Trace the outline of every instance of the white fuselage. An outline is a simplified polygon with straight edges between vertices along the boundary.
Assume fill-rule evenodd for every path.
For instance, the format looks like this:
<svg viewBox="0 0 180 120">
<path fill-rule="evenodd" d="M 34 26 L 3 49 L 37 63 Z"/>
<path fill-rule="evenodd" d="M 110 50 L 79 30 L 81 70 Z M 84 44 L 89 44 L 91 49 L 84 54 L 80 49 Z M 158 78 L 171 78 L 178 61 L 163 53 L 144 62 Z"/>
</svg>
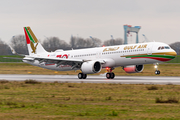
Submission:
<svg viewBox="0 0 180 120">
<path fill-rule="evenodd" d="M 168 61 L 174 58 L 176 54 L 174 50 L 170 48 L 167 44 L 158 42 L 151 42 L 147 43 L 142 43 L 136 44 L 122 45 L 103 47 L 89 48 L 85 49 L 71 50 L 66 51 L 60 50 L 56 50 L 58 51 L 42 54 L 36 54 L 31 57 L 42 57 L 70 59 L 80 59 L 86 61 L 98 61 L 102 64 L 102 68 L 104 68 L 108 67 L 113 68 L 121 66 L 138 65 L 149 64 L 163 62 Z M 40 62 L 36 60 L 32 62 L 25 60 L 23 60 L 24 62 L 37 66 L 44 68 L 49 69 L 60 71 L 64 71 L 73 70 L 72 66 L 63 64 L 57 66 L 56 64 L 48 62 Z"/>
</svg>

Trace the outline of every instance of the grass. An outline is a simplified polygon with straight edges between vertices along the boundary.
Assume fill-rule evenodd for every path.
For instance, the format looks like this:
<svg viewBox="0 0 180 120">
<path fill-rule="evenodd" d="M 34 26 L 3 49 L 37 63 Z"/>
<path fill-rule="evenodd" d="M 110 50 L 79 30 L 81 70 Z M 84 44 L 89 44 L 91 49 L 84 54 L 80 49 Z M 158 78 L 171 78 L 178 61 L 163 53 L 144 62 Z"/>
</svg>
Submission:
<svg viewBox="0 0 180 120">
<path fill-rule="evenodd" d="M 22 60 L 14 59 L 6 59 L 3 57 L 7 57 L 20 58 L 24 58 L 22 56 L 14 55 L 0 55 L 0 62 L 22 62 Z"/>
<path fill-rule="evenodd" d="M 109 84 L 82 83 L 60 83 L 56 82 L 52 83 L 28 84 L 24 81 L 25 82 L 16 82 L 12 82 L 0 83 L 0 118 L 5 120 L 8 119 L 45 120 L 55 120 L 59 119 L 76 120 L 90 120 L 94 119 L 101 120 L 117 120 L 121 119 L 126 120 L 146 120 L 148 119 L 157 120 L 161 119 L 166 120 L 178 120 L 180 117 L 179 110 L 180 102 L 179 104 L 180 86 L 178 85 L 143 85 Z M 152 86 L 163 89 L 152 90 L 148 90 L 148 88 Z M 9 88 L 10 89 L 6 89 L 5 86 Z"/>
<path fill-rule="evenodd" d="M 156 103 L 179 103 L 179 99 L 178 99 L 174 97 L 173 98 L 171 97 L 166 100 L 164 100 L 163 101 L 162 96 L 159 98 L 160 97 L 156 98 Z"/>
<path fill-rule="evenodd" d="M 39 81 L 28 79 L 30 80 L 26 80 L 25 83 L 28 84 L 40 84 L 40 82 L 37 82 Z"/>
<path fill-rule="evenodd" d="M 39 74 L 56 75 L 76 75 L 81 71 L 56 71 L 45 69 L 35 66 L 30 65 L 25 63 L 0 63 L 0 74 Z M 116 69 L 112 71 L 114 72 L 116 76 L 120 75 L 121 76 L 156 76 L 154 72 L 155 72 L 154 65 L 152 64 L 148 64 L 150 65 L 144 65 L 144 69 L 143 72 L 139 73 L 134 73 L 130 74 L 125 72 L 121 67 L 115 68 Z M 157 76 L 175 76 L 180 76 L 179 72 L 180 68 L 180 64 L 160 64 L 159 67 L 160 72 L 161 70 L 161 74 L 159 75 Z M 104 68 L 100 73 L 94 74 L 91 75 L 105 75 L 106 71 Z"/>
<path fill-rule="evenodd" d="M 176 58 L 175 58 L 172 60 L 165 63 L 180 63 L 180 55 L 177 55 Z"/>
<path fill-rule="evenodd" d="M 43 83 L 33 80 L 27 80 L 23 82 L 12 82 L 4 80 L 0 80 L 0 118 L 6 120 L 10 119 L 41 120 L 55 120 L 59 119 L 76 120 L 90 120 L 94 119 L 103 120 L 117 120 L 121 119 L 130 120 L 145 120 L 149 119 L 156 120 L 162 119 L 160 120 L 178 120 L 180 117 L 179 110 L 180 102 L 179 104 L 180 89 L 180 85 L 174 85 L 170 84 L 166 85 L 146 85 L 106 84 L 82 83 L 59 83 L 56 81 L 53 83 Z M 72 71 L 58 71 L 60 72 L 45 69 L 23 63 L 0 63 L 0 74 L 50 74 L 48 75 L 60 74 L 69 75 L 78 74 L 79 71 L 76 72 Z M 180 76 L 179 72 L 180 64 L 160 64 L 159 69 L 162 73 L 158 76 Z M 115 69 L 114 71 L 116 75 L 145 76 L 155 76 L 154 73 L 155 70 L 152 65 L 146 65 L 142 73 L 128 74 L 123 71 L 121 67 Z M 96 75 L 104 74 L 107 71 L 103 70 Z"/>
<path fill-rule="evenodd" d="M 147 89 L 150 90 L 158 90 L 159 88 L 158 87 L 153 85 L 154 86 L 148 86 Z"/>
</svg>

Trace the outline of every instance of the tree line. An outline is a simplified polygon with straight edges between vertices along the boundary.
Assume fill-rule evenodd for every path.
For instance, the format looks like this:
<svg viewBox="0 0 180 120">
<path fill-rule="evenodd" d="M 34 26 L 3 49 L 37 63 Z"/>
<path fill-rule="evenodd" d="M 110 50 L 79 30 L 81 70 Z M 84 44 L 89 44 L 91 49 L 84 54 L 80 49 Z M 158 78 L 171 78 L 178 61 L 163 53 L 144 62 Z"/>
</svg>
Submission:
<svg viewBox="0 0 180 120">
<path fill-rule="evenodd" d="M 171 44 L 170 43 L 170 47 L 176 51 L 177 55 L 180 55 L 180 42 L 176 42 Z"/>
<path fill-rule="evenodd" d="M 87 38 L 85 39 L 81 37 L 78 37 L 72 36 L 69 43 L 65 42 L 67 41 L 62 40 L 57 37 L 46 37 L 44 41 L 39 40 L 43 47 L 49 52 L 56 51 L 54 50 L 61 49 L 66 50 L 77 49 L 88 48 L 104 46 L 122 45 L 123 43 L 123 39 L 121 38 L 112 39 L 106 40 L 102 42 L 100 39 L 96 38 Z M 28 48 L 27 50 L 26 40 L 24 35 L 16 35 L 18 36 L 13 36 L 11 40 L 10 41 L 10 45 L 14 48 L 17 53 L 22 54 L 28 54 Z M 8 45 L 0 39 L 0 55 L 12 55 L 12 53 Z M 171 44 L 170 43 L 170 47 L 176 51 L 179 56 L 180 54 L 180 42 L 176 42 Z"/>
<path fill-rule="evenodd" d="M 104 45 L 105 46 L 122 45 L 123 43 L 123 39 L 119 38 L 107 40 L 102 42 L 100 39 L 96 38 L 87 38 L 85 39 L 81 37 L 78 37 L 72 36 L 69 43 L 65 42 L 67 41 L 62 40 L 57 37 L 46 37 L 43 41 L 39 40 L 39 41 L 45 49 L 46 50 L 49 52 L 55 51 L 55 50 L 59 49 L 68 50 L 75 49 L 90 48 L 95 47 L 99 47 Z M 13 47 L 16 52 L 20 54 L 28 54 L 28 51 L 26 43 L 26 39 L 24 35 L 16 35 L 18 36 L 13 36 L 11 40 L 9 45 Z M 12 53 L 7 43 L 3 42 L 0 38 L 0 55 L 12 55 Z"/>
</svg>

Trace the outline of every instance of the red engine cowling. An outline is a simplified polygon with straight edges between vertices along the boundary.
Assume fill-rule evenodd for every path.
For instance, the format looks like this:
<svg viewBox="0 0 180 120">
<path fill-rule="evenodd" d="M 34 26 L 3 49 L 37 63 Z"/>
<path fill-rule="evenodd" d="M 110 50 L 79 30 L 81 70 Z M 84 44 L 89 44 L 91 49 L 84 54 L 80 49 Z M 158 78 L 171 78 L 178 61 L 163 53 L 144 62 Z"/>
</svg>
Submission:
<svg viewBox="0 0 180 120">
<path fill-rule="evenodd" d="M 129 66 L 124 66 L 123 69 L 126 73 L 138 73 L 143 71 L 144 66 L 142 65 L 133 65 Z"/>
<path fill-rule="evenodd" d="M 101 63 L 97 61 L 87 61 L 89 62 L 85 62 L 81 65 L 81 69 L 82 73 L 87 74 L 91 74 L 100 72 L 102 68 Z"/>
</svg>

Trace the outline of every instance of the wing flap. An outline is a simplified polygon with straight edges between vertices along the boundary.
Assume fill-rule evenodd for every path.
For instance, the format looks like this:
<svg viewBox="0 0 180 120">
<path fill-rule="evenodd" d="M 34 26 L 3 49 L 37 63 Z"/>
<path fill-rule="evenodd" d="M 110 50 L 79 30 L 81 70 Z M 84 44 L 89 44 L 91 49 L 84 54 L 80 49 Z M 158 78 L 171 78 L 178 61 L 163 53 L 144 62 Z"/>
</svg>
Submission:
<svg viewBox="0 0 180 120">
<path fill-rule="evenodd" d="M 85 62 L 81 59 L 70 59 L 60 58 L 56 58 L 42 57 L 35 57 L 34 60 L 43 60 L 45 62 L 51 61 L 58 62 L 62 61 L 69 62 L 76 62 L 80 63 Z"/>
<path fill-rule="evenodd" d="M 28 57 L 28 56 L 23 59 L 24 60 L 31 61 L 38 60 L 40 64 L 44 62 L 50 63 L 57 64 L 56 66 L 58 67 L 60 65 L 69 65 L 73 66 L 73 68 L 79 67 L 77 68 L 81 67 L 80 66 L 84 61 L 81 59 L 71 59 L 57 58 L 42 57 Z"/>
</svg>

